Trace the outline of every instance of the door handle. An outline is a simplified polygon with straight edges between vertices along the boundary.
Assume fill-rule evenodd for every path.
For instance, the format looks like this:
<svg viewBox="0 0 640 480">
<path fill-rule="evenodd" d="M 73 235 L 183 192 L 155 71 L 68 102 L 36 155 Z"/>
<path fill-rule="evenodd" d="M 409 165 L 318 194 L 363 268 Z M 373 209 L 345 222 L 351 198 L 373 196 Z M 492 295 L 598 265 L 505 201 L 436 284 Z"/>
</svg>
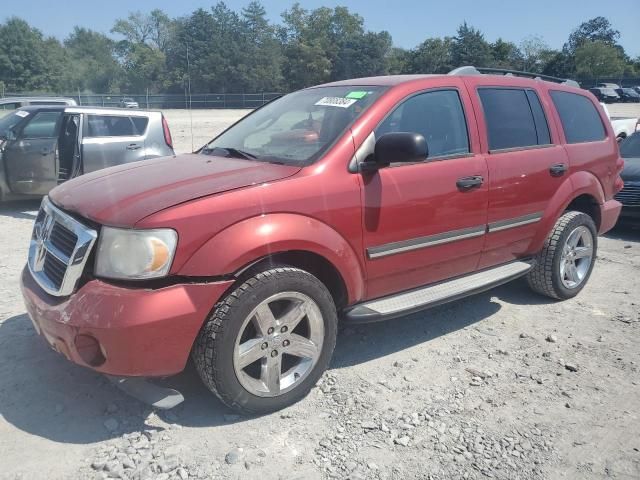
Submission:
<svg viewBox="0 0 640 480">
<path fill-rule="evenodd" d="M 127 150 L 137 150 L 141 148 L 141 146 L 137 144 L 131 144 L 126 147 Z"/>
<path fill-rule="evenodd" d="M 549 170 L 552 177 L 559 177 L 564 175 L 567 172 L 568 168 L 566 164 L 560 163 L 558 164 L 552 165 Z"/>
<path fill-rule="evenodd" d="M 468 191 L 474 188 L 481 186 L 484 182 L 483 176 L 476 175 L 476 176 L 463 177 L 458 179 L 456 183 L 457 187 L 462 191 Z"/>
</svg>

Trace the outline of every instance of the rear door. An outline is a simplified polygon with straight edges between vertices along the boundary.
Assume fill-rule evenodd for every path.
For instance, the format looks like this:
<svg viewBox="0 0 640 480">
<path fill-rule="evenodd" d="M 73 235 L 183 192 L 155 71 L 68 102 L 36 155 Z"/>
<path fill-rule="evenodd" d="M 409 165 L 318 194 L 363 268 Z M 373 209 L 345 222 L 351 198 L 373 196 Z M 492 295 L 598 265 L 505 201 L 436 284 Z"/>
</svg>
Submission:
<svg viewBox="0 0 640 480">
<path fill-rule="evenodd" d="M 58 174 L 57 155 L 57 148 L 59 128 L 62 116 L 62 111 L 47 111 L 36 112 L 27 123 L 23 125 L 15 140 L 9 142 L 5 148 L 4 161 L 9 187 L 13 193 L 37 195 L 44 195 L 57 185 Z"/>
<path fill-rule="evenodd" d="M 415 94 L 399 103 L 374 132 L 376 139 L 387 133 L 400 131 L 420 133 L 426 138 L 429 150 L 428 158 L 421 162 L 407 164 L 397 163 L 381 169 L 374 174 L 363 174 L 364 236 L 368 277 L 368 297 L 373 298 L 423 285 L 470 272 L 476 268 L 481 252 L 485 234 L 488 192 L 486 183 L 487 173 L 485 159 L 473 151 L 472 145 L 477 145 L 477 134 L 467 126 L 467 120 L 474 117 L 466 93 L 454 87 L 444 87 Z"/>
<path fill-rule="evenodd" d="M 492 86 L 489 79 L 476 80 L 488 84 L 476 86 L 474 98 L 480 131 L 484 133 L 481 137 L 489 171 L 489 197 L 487 234 L 484 249 L 479 268 L 484 268 L 510 261 L 524 256 L 543 216 L 548 203 L 568 175 L 568 161 L 565 149 L 560 143 L 555 130 L 549 127 L 549 105 L 543 106 L 540 95 L 533 89 Z"/>
<path fill-rule="evenodd" d="M 145 156 L 145 145 L 142 127 L 146 128 L 147 117 L 144 122 L 140 122 L 140 117 L 134 117 L 127 115 L 93 114 L 86 114 L 86 127 L 83 131 L 82 149 L 83 169 L 85 173 L 116 165 L 142 160 Z"/>
</svg>

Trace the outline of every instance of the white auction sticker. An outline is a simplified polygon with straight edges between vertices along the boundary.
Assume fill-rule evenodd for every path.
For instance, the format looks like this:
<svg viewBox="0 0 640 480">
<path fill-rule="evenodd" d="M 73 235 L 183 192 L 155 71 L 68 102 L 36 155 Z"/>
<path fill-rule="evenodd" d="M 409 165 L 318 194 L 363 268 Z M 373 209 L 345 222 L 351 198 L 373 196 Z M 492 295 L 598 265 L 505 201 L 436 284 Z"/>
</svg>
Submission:
<svg viewBox="0 0 640 480">
<path fill-rule="evenodd" d="M 15 114 L 20 117 L 24 118 L 28 116 L 29 114 L 29 112 L 25 111 L 16 111 Z"/>
<path fill-rule="evenodd" d="M 341 97 L 324 97 L 314 104 L 320 106 L 332 106 L 342 108 L 347 108 L 349 107 L 358 101 L 358 99 L 345 98 Z"/>
</svg>

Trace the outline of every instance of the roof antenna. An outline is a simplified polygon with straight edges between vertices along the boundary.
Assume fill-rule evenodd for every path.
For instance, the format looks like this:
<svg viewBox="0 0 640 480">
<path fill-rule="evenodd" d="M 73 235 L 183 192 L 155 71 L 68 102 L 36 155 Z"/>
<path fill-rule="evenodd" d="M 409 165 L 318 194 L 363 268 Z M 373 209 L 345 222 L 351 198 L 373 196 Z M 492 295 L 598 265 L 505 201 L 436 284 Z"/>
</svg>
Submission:
<svg viewBox="0 0 640 480">
<path fill-rule="evenodd" d="M 189 47 L 187 42 L 186 47 L 187 69 L 188 88 L 189 110 L 190 123 L 191 143 L 191 151 L 193 154 L 194 148 L 193 122 L 192 109 L 192 102 L 191 87 L 190 70 Z"/>
</svg>

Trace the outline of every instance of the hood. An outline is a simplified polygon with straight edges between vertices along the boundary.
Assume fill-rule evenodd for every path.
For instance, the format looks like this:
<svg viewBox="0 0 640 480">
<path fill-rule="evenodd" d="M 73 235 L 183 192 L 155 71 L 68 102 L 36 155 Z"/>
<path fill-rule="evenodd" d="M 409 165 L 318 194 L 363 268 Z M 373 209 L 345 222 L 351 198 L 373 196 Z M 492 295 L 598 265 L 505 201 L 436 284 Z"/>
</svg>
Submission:
<svg viewBox="0 0 640 480">
<path fill-rule="evenodd" d="M 293 175 L 299 171 L 300 167 L 282 165 L 239 159 L 196 154 L 188 154 L 143 161 L 105 169 L 75 178 L 53 189 L 49 195 L 51 200 L 62 208 L 99 223 L 115 226 L 132 226 L 145 217 L 172 206 L 194 199 L 257 184 L 279 180 Z"/>
<path fill-rule="evenodd" d="M 640 158 L 628 158 L 623 158 L 625 163 L 623 172 L 621 174 L 623 181 L 629 181 L 640 182 Z"/>
</svg>

